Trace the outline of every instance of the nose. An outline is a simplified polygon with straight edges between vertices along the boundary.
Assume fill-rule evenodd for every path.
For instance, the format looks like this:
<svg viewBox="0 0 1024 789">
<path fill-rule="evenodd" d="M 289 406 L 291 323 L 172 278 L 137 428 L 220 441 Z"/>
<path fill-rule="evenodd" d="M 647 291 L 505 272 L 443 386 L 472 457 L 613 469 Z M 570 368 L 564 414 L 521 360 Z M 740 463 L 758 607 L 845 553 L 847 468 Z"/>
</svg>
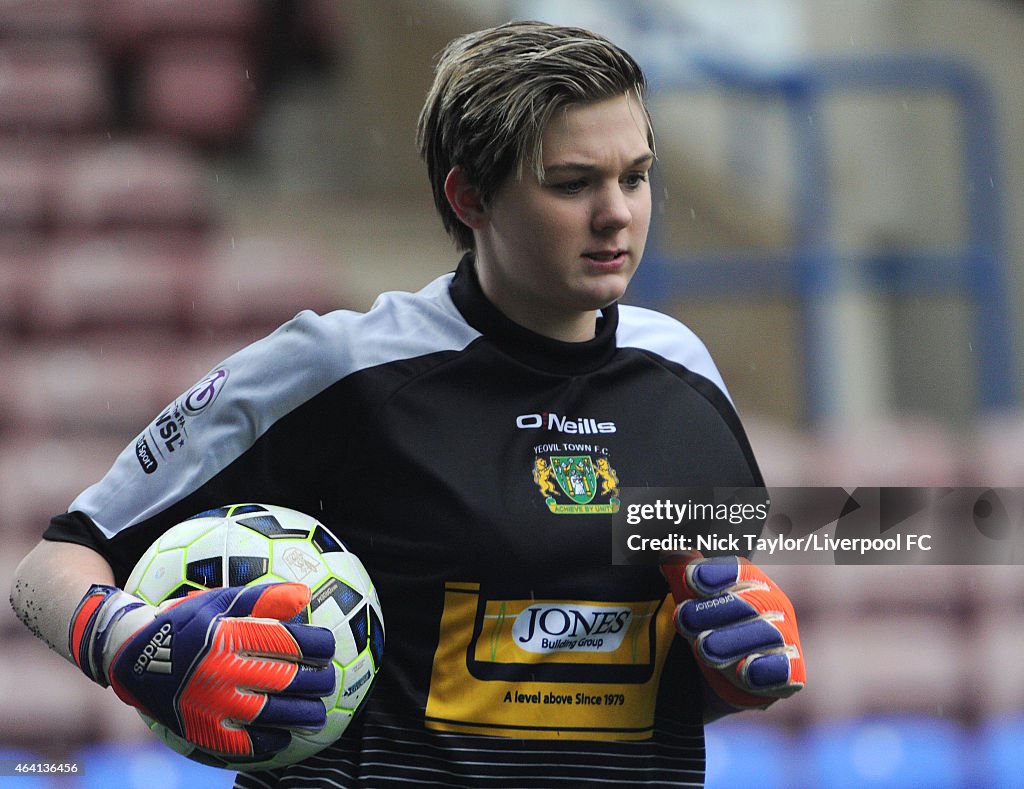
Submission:
<svg viewBox="0 0 1024 789">
<path fill-rule="evenodd" d="M 595 201 L 592 219 L 593 229 L 598 232 L 606 232 L 610 230 L 618 230 L 628 226 L 632 220 L 632 212 L 629 201 L 620 184 L 616 182 L 607 185 L 598 192 Z"/>
</svg>

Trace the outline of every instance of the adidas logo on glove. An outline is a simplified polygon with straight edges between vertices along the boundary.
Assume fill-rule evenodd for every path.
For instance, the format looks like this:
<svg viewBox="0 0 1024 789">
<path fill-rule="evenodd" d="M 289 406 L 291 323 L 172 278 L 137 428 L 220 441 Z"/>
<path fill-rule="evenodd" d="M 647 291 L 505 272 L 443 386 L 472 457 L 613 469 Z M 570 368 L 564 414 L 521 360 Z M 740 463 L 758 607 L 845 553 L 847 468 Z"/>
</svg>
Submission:
<svg viewBox="0 0 1024 789">
<path fill-rule="evenodd" d="M 171 654 L 172 628 L 170 621 L 157 630 L 146 645 L 133 665 L 134 674 L 141 675 L 147 671 L 162 674 L 172 674 Z"/>
</svg>

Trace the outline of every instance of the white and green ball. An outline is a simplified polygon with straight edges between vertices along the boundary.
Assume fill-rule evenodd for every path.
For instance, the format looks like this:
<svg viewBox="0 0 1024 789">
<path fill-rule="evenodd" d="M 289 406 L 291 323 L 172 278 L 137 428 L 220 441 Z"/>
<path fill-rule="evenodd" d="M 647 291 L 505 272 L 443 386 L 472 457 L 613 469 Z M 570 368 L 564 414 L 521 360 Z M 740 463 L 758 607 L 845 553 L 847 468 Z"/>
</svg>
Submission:
<svg viewBox="0 0 1024 789">
<path fill-rule="evenodd" d="M 332 630 L 336 643 L 333 662 L 336 678 L 334 694 L 322 698 L 328 716 L 324 729 L 314 733 L 293 732 L 290 745 L 270 760 L 258 763 L 232 763 L 216 759 L 143 714 L 149 728 L 176 751 L 198 761 L 230 769 L 247 771 L 270 769 L 301 761 L 340 739 L 365 700 L 380 667 L 384 642 L 383 616 L 375 588 L 361 561 L 316 518 L 277 505 L 241 504 L 204 512 L 170 528 L 141 557 L 124 588 L 153 606 L 198 590 L 281 581 L 299 581 L 311 588 L 311 602 L 298 620 Z"/>
</svg>

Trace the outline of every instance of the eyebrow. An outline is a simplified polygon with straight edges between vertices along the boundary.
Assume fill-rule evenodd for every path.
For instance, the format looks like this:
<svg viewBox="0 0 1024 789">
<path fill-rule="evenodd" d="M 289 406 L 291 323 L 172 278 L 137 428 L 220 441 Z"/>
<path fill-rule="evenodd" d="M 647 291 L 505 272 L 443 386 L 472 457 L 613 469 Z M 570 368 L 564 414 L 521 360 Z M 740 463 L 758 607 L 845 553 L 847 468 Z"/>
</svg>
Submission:
<svg viewBox="0 0 1024 789">
<path fill-rule="evenodd" d="M 545 174 L 552 172 L 556 173 L 565 171 L 582 172 L 595 172 L 601 169 L 598 165 L 589 163 L 575 162 L 562 162 L 549 165 L 544 167 Z M 633 168 L 652 162 L 655 157 L 653 152 L 648 152 L 636 158 L 628 165 L 626 169 Z"/>
</svg>

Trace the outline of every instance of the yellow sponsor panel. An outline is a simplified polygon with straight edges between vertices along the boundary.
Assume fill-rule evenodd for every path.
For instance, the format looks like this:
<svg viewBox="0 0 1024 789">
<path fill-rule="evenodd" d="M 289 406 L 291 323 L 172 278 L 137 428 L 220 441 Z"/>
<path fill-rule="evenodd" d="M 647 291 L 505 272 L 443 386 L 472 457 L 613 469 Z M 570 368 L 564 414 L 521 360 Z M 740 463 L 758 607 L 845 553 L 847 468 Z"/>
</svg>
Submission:
<svg viewBox="0 0 1024 789">
<path fill-rule="evenodd" d="M 651 735 L 656 696 L 663 663 L 674 634 L 671 603 L 667 599 L 646 601 L 502 600 L 482 599 L 479 584 L 446 584 L 445 600 L 426 711 L 427 727 L 442 730 L 532 738 L 605 739 L 644 739 Z"/>
</svg>

